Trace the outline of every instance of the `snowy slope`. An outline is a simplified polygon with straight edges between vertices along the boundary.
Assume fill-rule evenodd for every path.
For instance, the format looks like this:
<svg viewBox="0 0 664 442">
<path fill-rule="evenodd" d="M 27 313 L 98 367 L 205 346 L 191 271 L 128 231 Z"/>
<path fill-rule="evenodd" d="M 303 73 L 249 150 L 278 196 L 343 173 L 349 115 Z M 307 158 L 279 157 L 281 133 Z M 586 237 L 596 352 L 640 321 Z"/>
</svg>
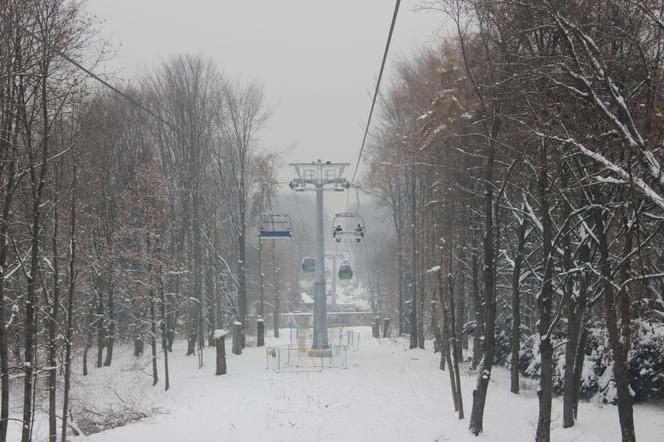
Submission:
<svg viewBox="0 0 664 442">
<path fill-rule="evenodd" d="M 527 390 L 518 397 L 509 393 L 508 374 L 502 369 L 496 370 L 493 383 L 490 387 L 485 415 L 485 431 L 478 440 L 467 431 L 468 418 L 460 422 L 453 413 L 447 374 L 438 369 L 438 357 L 429 350 L 408 350 L 406 341 L 371 340 L 369 328 L 360 328 L 363 334 L 359 352 L 349 352 L 348 370 L 332 369 L 318 373 L 275 373 L 265 369 L 265 350 L 260 348 L 248 348 L 242 356 L 228 356 L 229 375 L 214 376 L 213 352 L 206 348 L 206 366 L 198 371 L 196 358 L 184 358 L 184 347 L 176 348 L 172 358 L 172 389 L 167 392 L 160 391 L 162 385 L 152 388 L 148 376 L 142 376 L 143 402 L 158 414 L 138 422 L 86 437 L 77 437 L 75 441 L 101 442 L 236 441 L 406 441 L 529 441 L 533 439 L 537 415 L 536 391 Z M 617 408 L 610 406 L 601 409 L 586 403 L 580 405 L 579 415 L 581 420 L 574 429 L 561 429 L 560 401 L 556 400 L 552 441 L 606 442 L 619 440 Z M 664 429 L 664 412 L 655 406 L 637 406 L 635 412 L 637 435 L 640 441 L 656 441 Z M 469 417 L 474 377 L 469 373 L 463 380 L 464 406 Z M 117 364 L 106 373 L 106 377 L 121 368 Z"/>
</svg>

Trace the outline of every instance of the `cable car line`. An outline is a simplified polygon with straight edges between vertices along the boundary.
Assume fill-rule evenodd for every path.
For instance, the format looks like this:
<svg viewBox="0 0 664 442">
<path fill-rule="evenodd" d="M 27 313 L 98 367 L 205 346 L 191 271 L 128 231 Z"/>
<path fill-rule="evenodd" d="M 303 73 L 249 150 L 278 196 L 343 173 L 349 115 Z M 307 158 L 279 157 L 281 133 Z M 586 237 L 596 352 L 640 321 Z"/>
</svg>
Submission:
<svg viewBox="0 0 664 442">
<path fill-rule="evenodd" d="M 386 44 L 382 60 L 378 78 L 375 90 L 373 97 L 369 115 L 356 165 L 351 179 L 351 183 L 355 183 L 355 179 L 362 156 L 369 130 L 372 117 L 380 86 L 386 62 L 397 17 L 401 1 L 402 0 L 396 0 L 394 11 Z"/>
<path fill-rule="evenodd" d="M 151 116 L 163 124 L 182 135 L 183 131 L 179 128 L 142 104 L 136 99 L 111 84 L 67 55 L 60 49 L 54 48 L 54 52 L 63 59 L 82 71 L 89 77 L 95 80 L 107 88 L 120 96 L 147 114 Z M 401 0 L 396 0 L 395 6 L 392 19 L 377 81 L 367 122 L 364 133 L 360 150 L 350 183 L 354 183 L 364 149 L 382 79 L 387 58 L 400 6 Z M 36 40 L 43 41 L 40 37 L 30 30 L 10 18 L 7 14 L 0 12 L 0 17 L 9 24 L 18 28 Z"/>
</svg>

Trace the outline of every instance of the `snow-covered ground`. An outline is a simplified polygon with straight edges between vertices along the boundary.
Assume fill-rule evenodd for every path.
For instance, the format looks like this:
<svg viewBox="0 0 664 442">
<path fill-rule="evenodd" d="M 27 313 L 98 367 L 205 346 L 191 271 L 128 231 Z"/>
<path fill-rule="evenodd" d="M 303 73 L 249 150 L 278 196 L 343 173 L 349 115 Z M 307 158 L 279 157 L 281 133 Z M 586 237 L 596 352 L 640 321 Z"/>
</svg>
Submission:
<svg viewBox="0 0 664 442">
<path fill-rule="evenodd" d="M 184 344 L 177 346 L 171 356 L 171 390 L 163 393 L 163 383 L 151 387 L 149 360 L 146 354 L 139 371 L 129 351 L 119 354 L 112 368 L 92 369 L 91 375 L 83 379 L 85 385 L 78 393 L 92 403 L 114 402 L 114 409 L 144 410 L 153 415 L 130 424 L 85 437 L 74 438 L 78 442 L 251 441 L 382 441 L 477 441 L 467 430 L 474 376 L 466 371 L 462 381 L 466 419 L 459 421 L 453 411 L 447 372 L 438 370 L 438 357 L 429 350 L 407 350 L 407 341 L 373 340 L 368 327 L 361 327 L 362 338 L 359 352 L 349 352 L 348 370 L 334 369 L 310 373 L 277 373 L 265 369 L 265 348 L 247 348 L 241 356 L 228 355 L 228 375 L 215 377 L 213 349 L 205 349 L 206 366 L 199 370 L 196 357 L 184 357 Z M 537 400 L 534 387 L 517 396 L 510 394 L 508 373 L 500 368 L 495 370 L 487 401 L 483 433 L 478 440 L 491 441 L 533 441 L 537 415 Z M 586 403 L 580 405 L 578 425 L 571 429 L 562 429 L 560 400 L 555 399 L 552 441 L 604 442 L 620 440 L 617 409 L 611 405 L 602 408 Z M 661 441 L 664 433 L 664 408 L 652 405 L 637 405 L 634 413 L 639 441 Z M 42 437 L 46 428 L 39 424 L 35 430 Z"/>
</svg>

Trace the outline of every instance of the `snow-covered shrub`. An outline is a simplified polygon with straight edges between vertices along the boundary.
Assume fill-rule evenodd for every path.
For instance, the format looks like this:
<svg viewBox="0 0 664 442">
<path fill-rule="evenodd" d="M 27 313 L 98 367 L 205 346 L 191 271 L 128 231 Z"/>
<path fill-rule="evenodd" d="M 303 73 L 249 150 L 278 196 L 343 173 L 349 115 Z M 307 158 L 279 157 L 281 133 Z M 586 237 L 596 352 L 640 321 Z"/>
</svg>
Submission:
<svg viewBox="0 0 664 442">
<path fill-rule="evenodd" d="M 511 330 L 512 324 L 503 319 L 499 319 L 496 323 L 495 334 L 495 349 L 494 364 L 504 366 L 509 363 L 511 351 L 511 337 L 512 333 Z"/>
<path fill-rule="evenodd" d="M 606 338 L 603 330 L 590 329 L 586 341 L 585 356 L 581 380 L 580 397 L 587 399 L 593 398 L 599 402 L 609 403 L 615 400 L 615 391 L 612 376 L 606 374 L 607 367 L 610 361 L 609 355 L 606 350 L 605 342 Z M 537 333 L 523 338 L 521 344 L 519 370 L 523 376 L 533 379 L 540 379 L 541 361 L 539 351 L 539 334 Z M 564 333 L 555 332 L 552 341 L 554 347 L 553 388 L 555 394 L 562 394 L 564 382 L 565 356 Z"/>
<path fill-rule="evenodd" d="M 519 354 L 519 372 L 526 377 L 538 377 L 539 371 L 539 346 L 535 345 L 537 341 L 537 335 L 530 335 L 523 338 L 522 337 Z"/>
<path fill-rule="evenodd" d="M 524 337 L 521 343 L 519 355 L 519 371 L 523 376 L 534 379 L 540 379 L 541 361 L 539 350 L 539 333 Z M 554 394 L 562 393 L 564 369 L 564 348 L 561 350 L 563 346 L 557 345 L 560 341 L 554 340 L 554 353 L 553 358 L 554 362 L 553 381 Z"/>
<path fill-rule="evenodd" d="M 633 344 L 632 349 L 629 354 L 628 371 L 630 381 L 630 385 L 634 393 L 634 397 L 636 401 L 643 401 L 649 399 L 660 399 L 664 398 L 664 331 L 662 327 L 649 330 L 642 329 L 638 339 Z"/>
<path fill-rule="evenodd" d="M 145 418 L 150 415 L 146 412 L 134 409 L 125 405 L 117 407 L 111 407 L 102 411 L 84 408 L 77 415 L 76 425 L 82 430 L 84 434 L 89 435 L 129 424 Z"/>
<path fill-rule="evenodd" d="M 589 399 L 598 395 L 603 396 L 605 399 L 612 395 L 607 394 L 606 388 L 609 386 L 605 381 L 599 382 L 603 379 L 610 361 L 610 356 L 606 346 L 607 340 L 606 333 L 603 329 L 591 328 L 588 332 L 586 339 L 584 363 L 581 378 L 580 393 L 580 397 Z"/>
<path fill-rule="evenodd" d="M 642 401 L 656 399 L 664 399 L 664 324 L 645 324 L 635 321 L 633 325 L 634 336 L 631 350 L 628 355 L 628 374 L 635 401 Z M 588 330 L 585 346 L 585 358 L 581 378 L 580 397 L 599 403 L 615 403 L 617 398 L 615 383 L 613 376 L 613 360 L 606 331 L 603 327 L 593 327 Z M 519 354 L 519 371 L 523 377 L 539 380 L 541 365 L 539 350 L 539 333 L 528 335 L 522 331 L 522 336 Z M 562 394 L 565 368 L 565 355 L 566 323 L 562 320 L 552 333 L 552 343 L 554 347 L 554 363 L 553 386 L 555 394 Z M 496 325 L 496 349 L 495 364 L 508 367 L 510 360 L 510 351 L 511 323 L 499 320 Z"/>
<path fill-rule="evenodd" d="M 635 401 L 664 398 L 664 327 L 646 327 L 636 324 L 634 328 L 636 332 L 628 358 L 628 374 Z M 615 403 L 617 398 L 615 383 L 613 376 L 613 359 L 608 343 L 608 338 L 605 330 L 601 328 L 591 328 L 588 332 L 585 348 L 585 356 L 580 385 L 580 397 L 599 403 Z M 539 334 L 523 338 L 520 353 L 520 372 L 526 377 L 538 379 L 540 371 L 540 362 L 538 340 Z M 564 355 L 564 346 L 561 339 L 554 339 L 556 350 L 554 356 L 554 392 L 562 394 L 563 379 L 565 366 Z"/>
<path fill-rule="evenodd" d="M 635 401 L 664 398 L 664 328 L 660 325 L 654 326 L 637 323 L 632 327 L 635 331 L 631 350 L 628 355 L 628 376 L 631 388 Z M 596 402 L 605 403 L 616 403 L 617 395 L 613 373 L 613 359 L 608 343 L 608 338 L 604 330 L 594 328 L 589 331 L 586 347 L 586 357 L 582 374 L 581 391 L 582 397 L 589 398 Z"/>
</svg>

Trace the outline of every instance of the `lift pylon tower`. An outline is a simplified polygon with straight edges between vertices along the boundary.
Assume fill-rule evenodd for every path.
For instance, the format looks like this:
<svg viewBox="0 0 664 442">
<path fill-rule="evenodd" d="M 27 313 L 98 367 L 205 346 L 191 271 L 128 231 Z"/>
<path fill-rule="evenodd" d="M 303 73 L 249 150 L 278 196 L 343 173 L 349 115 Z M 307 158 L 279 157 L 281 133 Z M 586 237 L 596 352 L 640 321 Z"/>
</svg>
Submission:
<svg viewBox="0 0 664 442">
<path fill-rule="evenodd" d="M 325 253 L 325 257 L 332 259 L 333 266 L 332 271 L 331 278 L 332 288 L 331 286 L 332 300 L 332 305 L 333 309 L 336 309 L 337 293 L 336 289 L 337 275 L 338 266 L 337 265 L 339 258 L 343 259 L 346 258 L 346 255 L 336 252 L 329 251 Z"/>
<path fill-rule="evenodd" d="M 327 330 L 327 316 L 325 282 L 325 265 L 323 210 L 323 191 L 330 191 L 342 192 L 349 188 L 349 182 L 342 176 L 345 168 L 350 163 L 332 163 L 328 161 L 324 162 L 319 160 L 309 163 L 289 163 L 295 169 L 296 177 L 290 182 L 290 186 L 295 192 L 316 191 L 316 263 L 314 290 L 314 330 L 312 351 L 319 354 L 324 351 L 329 351 L 329 346 Z"/>
</svg>

